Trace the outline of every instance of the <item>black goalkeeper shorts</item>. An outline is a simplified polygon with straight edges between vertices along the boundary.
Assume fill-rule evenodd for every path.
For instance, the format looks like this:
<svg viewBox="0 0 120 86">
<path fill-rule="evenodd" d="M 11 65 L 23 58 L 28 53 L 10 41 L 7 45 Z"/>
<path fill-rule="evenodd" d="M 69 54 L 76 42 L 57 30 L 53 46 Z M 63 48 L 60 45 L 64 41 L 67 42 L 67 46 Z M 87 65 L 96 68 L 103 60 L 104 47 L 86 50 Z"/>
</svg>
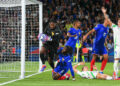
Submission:
<svg viewBox="0 0 120 86">
<path fill-rule="evenodd" d="M 47 57 L 50 57 L 52 60 L 57 52 L 58 47 L 52 44 L 45 43 L 44 45 L 43 43 L 43 47 L 46 49 L 47 53 Z"/>
</svg>

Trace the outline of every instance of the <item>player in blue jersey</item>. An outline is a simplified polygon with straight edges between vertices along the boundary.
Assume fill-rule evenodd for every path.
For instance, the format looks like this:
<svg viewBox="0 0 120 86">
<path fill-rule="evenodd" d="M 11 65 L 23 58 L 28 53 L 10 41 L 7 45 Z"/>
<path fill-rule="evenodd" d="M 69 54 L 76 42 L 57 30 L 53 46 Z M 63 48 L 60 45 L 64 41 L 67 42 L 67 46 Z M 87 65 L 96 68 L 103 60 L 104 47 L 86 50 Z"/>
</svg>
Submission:
<svg viewBox="0 0 120 86">
<path fill-rule="evenodd" d="M 93 57 L 91 62 L 91 66 L 89 67 L 91 67 L 91 71 L 93 71 L 93 65 L 95 65 L 95 61 L 97 57 L 97 55 L 103 55 L 104 58 L 102 62 L 101 69 L 101 73 L 103 73 L 103 71 L 106 65 L 108 58 L 108 56 L 106 48 L 104 45 L 105 41 L 106 38 L 109 30 L 108 26 L 107 28 L 108 24 L 109 24 L 107 19 L 105 19 L 103 24 L 98 24 L 95 28 L 90 31 L 83 37 L 83 41 L 85 41 L 89 35 L 93 33 L 94 32 L 96 32 L 96 36 L 93 43 L 93 47 L 92 51 Z"/>
<path fill-rule="evenodd" d="M 74 75 L 75 77 L 74 72 L 72 66 L 71 59 L 70 55 L 66 53 L 63 53 L 64 49 L 66 48 L 62 49 L 64 48 L 60 48 L 58 51 L 59 57 L 58 63 L 54 70 L 52 74 L 54 80 L 62 80 L 69 79 L 70 75 L 68 74 L 67 73 L 69 69 L 70 69 L 72 77 L 73 77 L 73 80 L 75 80 Z M 69 48 L 66 49 L 68 53 L 69 49 Z"/>
<path fill-rule="evenodd" d="M 80 30 L 80 26 L 81 24 L 79 20 L 75 20 L 73 24 L 73 28 L 70 28 L 70 29 L 67 34 L 67 35 L 69 38 L 65 45 L 65 46 L 63 50 L 65 50 L 62 52 L 66 52 L 67 49 L 69 49 L 69 52 L 68 53 L 72 56 L 75 50 L 76 42 L 79 42 L 80 36 L 81 38 L 82 31 Z"/>
</svg>

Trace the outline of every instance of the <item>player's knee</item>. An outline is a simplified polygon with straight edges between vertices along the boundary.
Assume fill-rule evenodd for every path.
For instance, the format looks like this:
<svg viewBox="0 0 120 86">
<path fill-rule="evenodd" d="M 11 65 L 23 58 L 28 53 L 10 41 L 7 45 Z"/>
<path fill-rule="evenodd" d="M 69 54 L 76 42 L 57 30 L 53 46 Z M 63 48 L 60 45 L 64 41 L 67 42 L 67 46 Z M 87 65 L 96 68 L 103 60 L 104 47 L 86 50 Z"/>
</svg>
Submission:
<svg viewBox="0 0 120 86">
<path fill-rule="evenodd" d="M 108 55 L 104 55 L 104 59 L 107 60 L 108 60 Z"/>
<path fill-rule="evenodd" d="M 40 54 L 46 53 L 45 52 L 46 50 L 43 46 L 41 50 L 40 49 Z"/>
</svg>

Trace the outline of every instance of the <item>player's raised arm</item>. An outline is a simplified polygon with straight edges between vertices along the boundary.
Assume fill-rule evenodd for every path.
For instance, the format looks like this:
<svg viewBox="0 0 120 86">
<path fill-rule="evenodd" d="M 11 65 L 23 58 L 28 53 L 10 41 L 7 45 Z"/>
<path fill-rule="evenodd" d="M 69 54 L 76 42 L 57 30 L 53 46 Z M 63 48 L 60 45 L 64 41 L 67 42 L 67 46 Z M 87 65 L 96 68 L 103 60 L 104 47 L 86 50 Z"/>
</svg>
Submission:
<svg viewBox="0 0 120 86">
<path fill-rule="evenodd" d="M 78 72 L 77 67 L 80 65 L 84 65 L 86 63 L 83 62 L 78 63 L 77 65 L 73 66 L 74 73 L 75 71 L 77 73 Z"/>
<path fill-rule="evenodd" d="M 83 35 L 83 43 L 87 38 L 88 36 L 94 32 L 95 32 L 95 29 L 90 30 L 84 37 Z"/>
<path fill-rule="evenodd" d="M 109 18 L 106 12 L 108 11 L 103 7 L 101 9 L 104 15 L 105 19 L 109 19 L 108 20 L 110 27 L 112 26 L 112 22 Z"/>
</svg>

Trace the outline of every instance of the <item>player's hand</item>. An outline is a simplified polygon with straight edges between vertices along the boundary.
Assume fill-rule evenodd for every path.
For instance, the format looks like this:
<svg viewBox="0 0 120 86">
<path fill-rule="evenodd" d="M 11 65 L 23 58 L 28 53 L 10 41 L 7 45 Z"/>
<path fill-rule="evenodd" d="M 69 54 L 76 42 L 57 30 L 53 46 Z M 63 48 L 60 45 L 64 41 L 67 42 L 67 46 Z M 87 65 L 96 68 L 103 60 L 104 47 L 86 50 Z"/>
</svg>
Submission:
<svg viewBox="0 0 120 86">
<path fill-rule="evenodd" d="M 103 7 L 101 9 L 103 13 L 106 13 L 107 10 Z"/>
<path fill-rule="evenodd" d="M 95 66 L 94 64 L 93 69 L 97 70 L 96 64 Z"/>
<path fill-rule="evenodd" d="M 83 35 L 83 43 L 87 38 L 86 34 L 84 37 Z"/>
</svg>

